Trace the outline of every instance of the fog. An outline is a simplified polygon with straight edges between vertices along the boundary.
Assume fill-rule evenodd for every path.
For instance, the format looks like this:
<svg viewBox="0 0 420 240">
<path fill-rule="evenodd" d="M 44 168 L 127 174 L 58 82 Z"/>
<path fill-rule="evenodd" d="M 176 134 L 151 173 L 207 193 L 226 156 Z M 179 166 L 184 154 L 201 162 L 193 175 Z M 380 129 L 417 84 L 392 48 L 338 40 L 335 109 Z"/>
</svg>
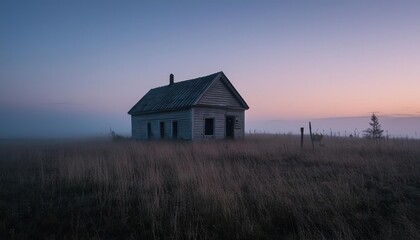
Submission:
<svg viewBox="0 0 420 240">
<path fill-rule="evenodd" d="M 325 135 L 340 136 L 363 136 L 363 130 L 369 128 L 370 116 L 365 116 L 361 117 L 331 118 L 296 120 L 264 120 L 248 121 L 247 128 L 248 132 L 285 133 L 300 134 L 300 127 L 304 127 L 306 133 L 309 133 L 309 121 L 311 121 L 312 127 L 312 131 L 315 133 L 320 133 Z M 416 116 L 378 116 L 382 128 L 385 136 L 404 138 L 420 138 L 420 117 Z"/>
<path fill-rule="evenodd" d="M 4 139 L 11 138 L 68 138 L 101 137 L 109 136 L 111 130 L 120 135 L 126 136 L 130 136 L 131 130 L 130 116 L 124 111 L 117 113 L 98 113 L 69 109 L 57 109 L 13 108 L 9 107 L 0 109 L 2 113 L 0 119 L 0 138 Z M 350 135 L 362 137 L 365 129 L 369 127 L 370 116 L 364 116 L 362 117 L 310 119 L 281 120 L 273 120 L 263 119 L 259 120 L 251 119 L 246 119 L 245 129 L 246 133 L 263 133 L 300 134 L 300 127 L 305 127 L 305 134 L 309 133 L 308 124 L 310 120 L 312 124 L 312 132 L 326 135 L 341 136 L 348 136 Z M 378 116 L 378 117 L 385 136 L 407 138 L 420 138 L 420 116 Z"/>
</svg>

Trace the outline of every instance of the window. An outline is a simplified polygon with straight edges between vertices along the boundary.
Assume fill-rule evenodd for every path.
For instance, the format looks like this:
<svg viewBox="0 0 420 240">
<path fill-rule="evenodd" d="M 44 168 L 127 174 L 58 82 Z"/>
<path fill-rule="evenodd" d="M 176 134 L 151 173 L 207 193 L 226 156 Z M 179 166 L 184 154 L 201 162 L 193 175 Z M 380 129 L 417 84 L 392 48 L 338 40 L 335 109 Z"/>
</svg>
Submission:
<svg viewBox="0 0 420 240">
<path fill-rule="evenodd" d="M 178 137 L 178 126 L 177 121 L 173 121 L 172 124 L 172 137 L 173 139 L 177 139 Z"/>
<path fill-rule="evenodd" d="M 165 133 L 165 129 L 164 122 L 160 122 L 160 138 L 162 138 L 163 140 Z"/>
<path fill-rule="evenodd" d="M 149 123 L 151 122 L 147 123 L 147 138 L 150 139 L 152 138 L 152 132 L 151 123 Z"/>
<path fill-rule="evenodd" d="M 204 134 L 207 135 L 214 135 L 214 118 L 205 118 L 205 127 L 204 131 L 205 130 Z"/>
</svg>

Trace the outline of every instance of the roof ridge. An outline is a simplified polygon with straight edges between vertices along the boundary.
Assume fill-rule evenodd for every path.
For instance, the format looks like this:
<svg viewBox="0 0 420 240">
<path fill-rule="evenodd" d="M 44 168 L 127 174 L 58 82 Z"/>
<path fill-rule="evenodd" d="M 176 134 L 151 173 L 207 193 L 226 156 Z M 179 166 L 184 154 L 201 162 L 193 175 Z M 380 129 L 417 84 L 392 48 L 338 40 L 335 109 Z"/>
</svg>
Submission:
<svg viewBox="0 0 420 240">
<path fill-rule="evenodd" d="M 213 75 L 217 76 L 216 75 L 224 72 L 222 71 L 218 71 L 220 72 L 213 73 L 208 75 L 195 78 L 191 79 L 183 80 L 176 82 L 170 85 L 173 85 L 187 82 L 196 80 L 209 77 Z M 149 89 L 152 90 L 157 89 L 165 87 L 170 86 L 169 84 L 161 86 L 160 86 L 153 88 Z"/>
</svg>

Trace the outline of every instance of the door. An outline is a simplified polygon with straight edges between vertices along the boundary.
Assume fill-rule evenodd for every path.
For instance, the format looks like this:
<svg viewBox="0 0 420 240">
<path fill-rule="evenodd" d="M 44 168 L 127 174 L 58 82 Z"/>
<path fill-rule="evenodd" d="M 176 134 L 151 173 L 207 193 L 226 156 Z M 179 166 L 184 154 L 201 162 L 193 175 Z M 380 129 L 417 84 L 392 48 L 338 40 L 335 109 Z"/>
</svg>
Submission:
<svg viewBox="0 0 420 240">
<path fill-rule="evenodd" d="M 226 138 L 234 138 L 234 133 L 235 117 L 233 116 L 226 116 L 226 125 L 225 123 L 226 129 Z"/>
</svg>

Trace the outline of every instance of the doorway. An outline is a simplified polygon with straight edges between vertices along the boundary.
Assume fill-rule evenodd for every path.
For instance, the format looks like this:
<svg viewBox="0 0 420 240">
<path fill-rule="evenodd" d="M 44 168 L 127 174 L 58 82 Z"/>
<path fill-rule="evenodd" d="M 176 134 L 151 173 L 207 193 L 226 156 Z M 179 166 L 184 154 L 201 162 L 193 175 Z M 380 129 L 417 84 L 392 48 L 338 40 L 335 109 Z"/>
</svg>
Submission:
<svg viewBox="0 0 420 240">
<path fill-rule="evenodd" d="M 226 116 L 226 125 L 225 123 L 226 129 L 226 138 L 234 138 L 234 133 L 235 117 L 233 116 Z"/>
</svg>

